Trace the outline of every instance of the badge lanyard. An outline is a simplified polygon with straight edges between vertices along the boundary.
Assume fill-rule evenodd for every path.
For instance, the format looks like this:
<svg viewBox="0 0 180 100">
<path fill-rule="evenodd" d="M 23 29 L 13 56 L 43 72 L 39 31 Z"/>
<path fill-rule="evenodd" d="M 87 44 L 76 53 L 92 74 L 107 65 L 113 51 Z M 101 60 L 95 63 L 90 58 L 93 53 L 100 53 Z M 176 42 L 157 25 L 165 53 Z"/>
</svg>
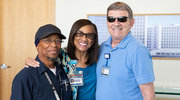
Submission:
<svg viewBox="0 0 180 100">
<path fill-rule="evenodd" d="M 48 82 L 49 82 L 54 93 L 56 98 L 56 100 L 60 100 L 60 98 L 51 80 L 46 71 L 45 74 L 45 75 L 48 80 Z M 61 78 L 59 74 L 59 79 L 61 84 Z M 61 88 L 61 95 L 62 93 L 62 86 Z"/>
<path fill-rule="evenodd" d="M 104 56 L 106 58 L 106 62 L 105 66 L 108 66 L 108 59 L 110 59 L 110 54 L 109 53 L 105 53 Z"/>
<path fill-rule="evenodd" d="M 110 70 L 110 66 L 108 66 L 108 59 L 110 59 L 110 53 L 105 53 L 104 56 L 106 60 L 106 64 L 104 65 L 102 65 L 101 77 L 102 76 L 107 76 L 108 78 Z"/>
</svg>

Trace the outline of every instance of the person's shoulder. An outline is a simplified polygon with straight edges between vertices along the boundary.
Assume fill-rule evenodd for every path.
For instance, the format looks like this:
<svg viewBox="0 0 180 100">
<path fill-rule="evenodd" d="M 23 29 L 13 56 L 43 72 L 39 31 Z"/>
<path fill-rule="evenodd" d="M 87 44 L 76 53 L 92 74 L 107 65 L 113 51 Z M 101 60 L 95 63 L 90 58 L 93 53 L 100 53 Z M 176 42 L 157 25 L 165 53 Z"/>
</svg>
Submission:
<svg viewBox="0 0 180 100">
<path fill-rule="evenodd" d="M 95 66 L 96 68 L 97 62 L 94 62 L 91 66 Z"/>
<path fill-rule="evenodd" d="M 131 47 L 136 48 L 143 47 L 144 49 L 145 46 L 141 41 L 133 37 L 130 42 Z"/>
<path fill-rule="evenodd" d="M 146 46 L 139 40 L 133 37 L 133 39 L 132 37 L 128 44 L 126 48 L 126 51 L 129 52 L 130 56 L 133 52 L 134 53 L 147 52 L 148 50 Z"/>
<path fill-rule="evenodd" d="M 12 88 L 17 89 L 23 87 L 23 88 L 27 88 L 28 86 L 32 86 L 33 83 L 34 85 L 35 81 L 35 77 L 38 77 L 36 75 L 38 74 L 35 74 L 35 69 L 37 68 L 27 67 L 29 68 L 24 68 L 14 77 L 12 85 Z"/>
<path fill-rule="evenodd" d="M 62 49 L 61 47 L 60 53 L 62 54 L 63 53 L 67 53 L 67 47 L 63 47 Z"/>
<path fill-rule="evenodd" d="M 37 71 L 34 71 L 38 68 L 31 67 L 27 67 L 29 68 L 24 68 L 14 77 L 24 78 L 22 77 L 26 78 L 24 77 L 30 77 L 31 75 L 35 75 L 33 74 Z"/>
<path fill-rule="evenodd" d="M 100 49 L 105 46 L 106 41 L 102 42 L 99 46 L 99 50 Z"/>
</svg>

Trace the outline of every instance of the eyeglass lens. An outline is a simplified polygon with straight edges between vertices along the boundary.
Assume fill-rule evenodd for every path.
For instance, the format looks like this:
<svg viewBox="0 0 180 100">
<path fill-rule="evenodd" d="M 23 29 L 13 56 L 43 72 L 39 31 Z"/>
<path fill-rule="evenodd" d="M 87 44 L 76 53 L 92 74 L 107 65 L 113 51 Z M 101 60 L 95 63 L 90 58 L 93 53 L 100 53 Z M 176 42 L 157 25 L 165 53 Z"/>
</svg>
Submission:
<svg viewBox="0 0 180 100">
<path fill-rule="evenodd" d="M 128 17 L 124 16 L 120 17 L 116 17 L 118 18 L 114 17 L 107 17 L 107 21 L 110 22 L 114 22 L 117 18 L 119 22 L 126 22 Z"/>
<path fill-rule="evenodd" d="M 57 44 L 61 44 L 63 41 L 59 39 L 55 40 L 47 39 L 43 39 L 42 41 L 48 44 L 50 44 L 54 42 Z"/>
<path fill-rule="evenodd" d="M 95 37 L 95 33 L 88 33 L 86 34 L 80 31 L 77 31 L 75 35 L 77 37 L 84 37 L 82 36 L 86 35 L 86 37 L 90 39 L 94 39 Z"/>
</svg>

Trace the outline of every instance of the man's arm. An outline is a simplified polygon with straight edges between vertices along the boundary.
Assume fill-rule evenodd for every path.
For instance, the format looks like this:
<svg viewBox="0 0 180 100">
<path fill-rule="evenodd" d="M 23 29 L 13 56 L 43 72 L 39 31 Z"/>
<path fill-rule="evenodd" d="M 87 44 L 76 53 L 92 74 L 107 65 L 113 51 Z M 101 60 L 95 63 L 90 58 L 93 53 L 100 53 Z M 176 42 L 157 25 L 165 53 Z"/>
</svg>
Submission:
<svg viewBox="0 0 180 100">
<path fill-rule="evenodd" d="M 154 83 L 152 82 L 148 83 L 139 85 L 143 98 L 143 100 L 155 100 L 155 94 Z"/>
<path fill-rule="evenodd" d="M 33 88 L 30 88 L 32 83 L 32 80 L 31 82 L 25 73 L 24 75 L 22 71 L 16 75 L 13 81 L 12 86 L 11 96 L 10 100 L 32 100 L 32 91 L 31 89 Z"/>
</svg>

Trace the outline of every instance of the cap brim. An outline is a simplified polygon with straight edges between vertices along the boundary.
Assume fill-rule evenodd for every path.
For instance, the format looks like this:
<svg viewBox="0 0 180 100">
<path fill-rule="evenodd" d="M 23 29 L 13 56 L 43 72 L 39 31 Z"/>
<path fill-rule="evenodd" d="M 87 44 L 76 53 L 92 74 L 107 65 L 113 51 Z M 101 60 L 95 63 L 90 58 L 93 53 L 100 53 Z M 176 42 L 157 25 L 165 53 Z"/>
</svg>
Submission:
<svg viewBox="0 0 180 100">
<path fill-rule="evenodd" d="M 66 39 L 66 38 L 63 34 L 59 34 L 60 38 L 62 39 Z"/>
<path fill-rule="evenodd" d="M 46 33 L 42 35 L 38 38 L 42 39 L 52 34 L 58 34 L 61 39 L 66 39 L 66 38 L 63 34 L 55 33 Z"/>
</svg>

